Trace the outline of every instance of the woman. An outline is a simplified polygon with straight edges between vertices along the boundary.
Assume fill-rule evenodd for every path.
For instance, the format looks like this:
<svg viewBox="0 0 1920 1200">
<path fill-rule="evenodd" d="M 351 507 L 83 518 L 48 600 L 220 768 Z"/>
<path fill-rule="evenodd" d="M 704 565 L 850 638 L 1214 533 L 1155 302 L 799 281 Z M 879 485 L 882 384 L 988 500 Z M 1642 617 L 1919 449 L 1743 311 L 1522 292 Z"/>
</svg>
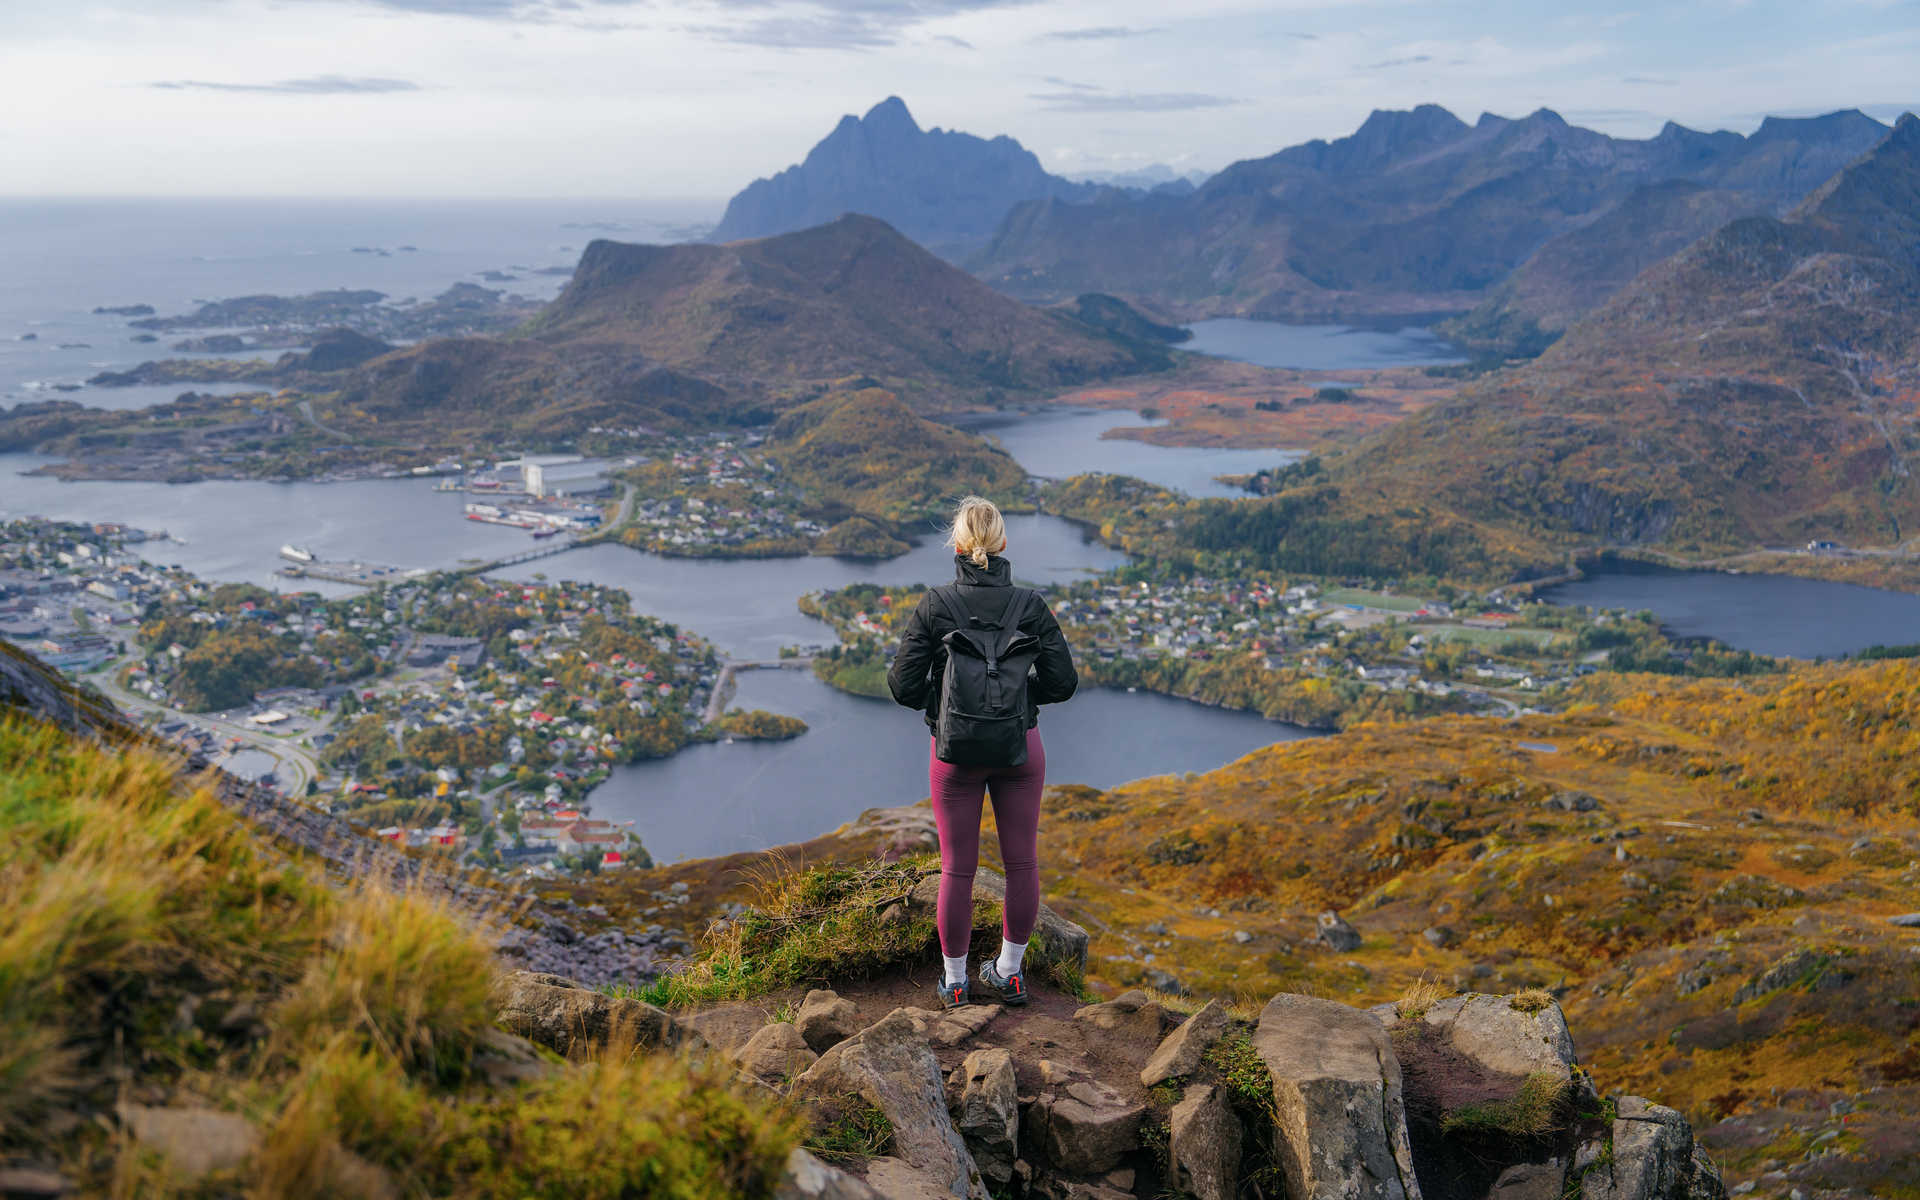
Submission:
<svg viewBox="0 0 1920 1200">
<path fill-rule="evenodd" d="M 1010 623 L 1039 643 L 1028 682 L 1024 763 L 1006 766 L 958 766 L 940 759 L 937 740 L 929 744 L 929 781 L 942 854 L 942 876 L 936 915 L 944 970 L 938 990 L 944 1008 L 971 1002 L 966 962 L 972 927 L 972 887 L 978 859 L 983 796 L 991 796 L 1006 875 L 1003 938 L 999 957 L 981 965 L 979 978 L 987 992 L 1005 1004 L 1023 1005 L 1028 999 L 1021 963 L 1039 908 L 1037 837 L 1046 756 L 1037 727 L 1037 705 L 1069 700 L 1078 685 L 1070 650 L 1054 616 L 1039 593 L 1012 586 L 1005 523 L 995 504 L 970 496 L 959 503 L 947 541 L 955 553 L 955 585 L 926 594 L 914 612 L 888 675 L 889 690 L 900 705 L 923 710 L 929 731 L 937 730 L 948 649 L 943 640 L 965 617 L 972 630 L 1001 631 Z"/>
</svg>

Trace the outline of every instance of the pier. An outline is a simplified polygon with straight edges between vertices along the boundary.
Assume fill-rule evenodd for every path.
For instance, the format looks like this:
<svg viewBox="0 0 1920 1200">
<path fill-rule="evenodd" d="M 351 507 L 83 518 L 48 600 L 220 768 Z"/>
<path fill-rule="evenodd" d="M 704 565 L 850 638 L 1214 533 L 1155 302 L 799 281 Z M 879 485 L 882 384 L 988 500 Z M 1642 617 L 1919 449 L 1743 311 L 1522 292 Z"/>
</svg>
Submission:
<svg viewBox="0 0 1920 1200">
<path fill-rule="evenodd" d="M 404 568 L 367 563 L 353 560 L 329 561 L 315 560 L 310 562 L 287 562 L 278 569 L 277 574 L 290 579 L 314 579 L 365 587 L 414 579 L 429 573 L 424 568 Z"/>
</svg>

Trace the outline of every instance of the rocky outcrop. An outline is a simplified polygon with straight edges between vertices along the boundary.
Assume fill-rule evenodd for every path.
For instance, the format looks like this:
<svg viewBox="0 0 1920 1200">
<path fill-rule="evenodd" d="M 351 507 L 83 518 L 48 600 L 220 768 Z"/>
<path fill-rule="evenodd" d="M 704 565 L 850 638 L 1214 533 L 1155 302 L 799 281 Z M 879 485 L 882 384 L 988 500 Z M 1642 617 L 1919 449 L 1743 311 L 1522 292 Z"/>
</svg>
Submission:
<svg viewBox="0 0 1920 1200">
<path fill-rule="evenodd" d="M 1128 1153 L 1138 1148 L 1141 1125 L 1146 1113 L 1146 1105 L 1129 1102 L 1111 1088 L 1095 1081 L 1082 1081 L 1068 1085 L 1065 1096 L 1048 1098 L 1035 1107 L 1040 1139 L 1050 1162 L 1072 1174 L 1099 1174 L 1115 1168 Z"/>
<path fill-rule="evenodd" d="M 799 1030 L 790 1022 L 775 1022 L 767 1025 L 757 1032 L 743 1045 L 735 1056 L 743 1071 L 764 1082 L 778 1082 L 801 1075 L 817 1060 L 817 1054 L 807 1046 Z"/>
<path fill-rule="evenodd" d="M 1724 1200 L 1726 1192 L 1716 1168 L 1695 1148 L 1690 1123 L 1677 1111 L 1631 1096 L 1619 1099 L 1616 1116 L 1605 1136 L 1584 1148 L 1594 1161 L 1580 1176 L 1580 1200 Z"/>
<path fill-rule="evenodd" d="M 1310 1200 L 1420 1200 L 1404 1113 L 1400 1067 L 1384 1026 L 1375 1016 L 1332 1001 L 1281 993 L 1263 1009 L 1253 1040 L 1254 1048 L 1272 1076 L 1276 1118 L 1275 1153 L 1293 1197 Z"/>
<path fill-rule="evenodd" d="M 1085 929 L 1042 904 L 1027 955 L 1027 963 L 1035 967 L 1059 962 L 1081 970 L 1086 966 L 1089 936 Z M 1005 877 L 989 869 L 981 868 L 976 873 L 974 884 L 975 902 L 984 900 L 1003 904 L 1005 896 Z M 910 905 L 923 906 L 928 913 L 936 907 L 940 880 L 936 873 L 917 883 L 906 902 Z"/>
<path fill-rule="evenodd" d="M 884 1200 L 883 1195 L 867 1183 L 823 1162 L 803 1148 L 795 1148 L 789 1155 L 783 1177 L 774 1194 L 774 1200 Z"/>
<path fill-rule="evenodd" d="M 830 990 L 817 989 L 809 992 L 795 1017 L 794 1024 L 808 1047 L 818 1054 L 854 1034 L 860 1026 L 856 1007 Z"/>
<path fill-rule="evenodd" d="M 813 1088 L 841 1095 L 855 1093 L 885 1114 L 892 1127 L 895 1150 L 914 1175 L 943 1190 L 932 1194 L 989 1200 L 984 1180 L 948 1111 L 944 1077 L 926 1037 L 926 1024 L 907 1010 L 899 1010 L 859 1033 L 857 1038 L 833 1049 L 832 1067 L 817 1075 L 810 1070 L 805 1081 Z M 825 1058 L 817 1067 L 828 1067 Z"/>
<path fill-rule="evenodd" d="M 497 1021 L 509 1030 L 562 1054 L 571 1054 L 606 1044 L 612 1036 L 630 1037 L 638 1046 L 672 1048 L 687 1042 L 691 1036 L 672 1015 L 659 1008 L 631 998 L 612 996 L 560 977 L 523 971 L 511 973 L 502 980 Z"/>
</svg>

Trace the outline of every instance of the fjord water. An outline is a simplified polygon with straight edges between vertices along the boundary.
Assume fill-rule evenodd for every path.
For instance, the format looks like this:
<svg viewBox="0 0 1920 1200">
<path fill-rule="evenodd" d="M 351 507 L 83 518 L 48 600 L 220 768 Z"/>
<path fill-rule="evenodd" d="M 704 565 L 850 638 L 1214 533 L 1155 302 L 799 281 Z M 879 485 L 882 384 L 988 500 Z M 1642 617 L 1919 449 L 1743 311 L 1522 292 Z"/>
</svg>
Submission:
<svg viewBox="0 0 1920 1200">
<path fill-rule="evenodd" d="M 809 723 L 809 733 L 790 742 L 715 744 L 690 748 L 670 758 L 621 767 L 592 794 L 594 814 L 602 819 L 631 820 L 651 853 L 663 861 L 747 851 L 818 837 L 870 807 L 908 805 L 926 797 L 929 739 L 919 714 L 891 703 L 834 691 L 797 670 L 742 672 L 736 704 L 796 715 Z M 1088 688 L 1063 705 L 1043 707 L 1040 720 L 1050 783 L 1077 783 L 1106 788 L 1149 775 L 1212 769 L 1265 745 L 1313 736 L 1303 730 L 1263 719 L 1255 714 L 1218 709 L 1158 695 Z"/>
<path fill-rule="evenodd" d="M 1150 428 L 1167 422 L 1124 410 L 1055 409 L 1015 414 L 997 414 L 956 419 L 954 425 L 994 438 L 1029 474 L 1057 480 L 1091 471 L 1130 475 L 1198 497 L 1245 496 L 1244 489 L 1220 481 L 1219 476 L 1245 474 L 1299 460 L 1304 452 L 1279 449 L 1237 449 L 1160 446 L 1129 437 L 1107 436 L 1114 429 Z"/>
<path fill-rule="evenodd" d="M 1457 347 L 1423 327 L 1375 328 L 1333 324 L 1308 325 L 1238 318 L 1219 318 L 1192 323 L 1192 338 L 1178 346 L 1182 350 L 1254 363 L 1261 366 L 1310 370 L 1370 369 L 1453 364 L 1464 360 Z"/>
<path fill-rule="evenodd" d="M 347 199 L 334 200 L 159 198 L 124 199 L 0 198 L 0 406 L 56 397 L 107 407 L 134 407 L 126 392 L 107 389 L 53 392 L 46 385 L 79 383 L 101 370 L 124 369 L 170 353 L 166 346 L 185 334 L 161 334 L 158 343 L 133 344 L 127 316 L 93 313 L 94 307 L 151 304 L 163 316 L 190 312 L 202 301 L 265 293 L 292 295 L 338 288 L 379 290 L 395 301 L 430 297 L 463 280 L 543 300 L 557 292 L 566 276 L 530 273 L 574 264 L 588 241 L 601 236 L 637 241 L 682 240 L 687 226 L 713 220 L 719 206 L 712 201 Z M 479 274 L 492 269 L 517 276 L 511 282 L 487 283 Z M 166 399 L 189 388 L 175 387 L 144 402 Z"/>
<path fill-rule="evenodd" d="M 1542 590 L 1542 598 L 1558 604 L 1591 606 L 1599 609 L 1650 610 L 1671 633 L 1684 637 L 1710 637 L 1735 648 L 1766 655 L 1800 658 L 1843 657 L 1874 646 L 1920 643 L 1920 596 L 1849 584 L 1787 576 L 1671 570 L 1652 565 L 1622 562 L 1592 568 L 1585 578 Z"/>
</svg>

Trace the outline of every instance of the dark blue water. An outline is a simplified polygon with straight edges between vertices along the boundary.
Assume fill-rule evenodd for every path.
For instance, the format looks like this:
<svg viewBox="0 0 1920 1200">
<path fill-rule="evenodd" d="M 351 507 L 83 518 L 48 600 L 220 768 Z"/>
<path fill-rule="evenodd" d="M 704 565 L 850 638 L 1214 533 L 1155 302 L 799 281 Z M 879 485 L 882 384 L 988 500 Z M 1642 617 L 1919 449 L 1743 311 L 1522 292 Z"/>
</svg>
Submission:
<svg viewBox="0 0 1920 1200">
<path fill-rule="evenodd" d="M 1711 637 L 1730 646 L 1765 655 L 1801 658 L 1843 657 L 1875 645 L 1920 643 L 1920 596 L 1848 584 L 1776 575 L 1671 570 L 1636 564 L 1612 564 L 1592 570 L 1585 579 L 1544 589 L 1541 598 L 1560 604 L 1593 606 L 1600 609 L 1651 610 L 1669 631 L 1682 637 Z"/>
<path fill-rule="evenodd" d="M 1303 325 L 1222 317 L 1191 324 L 1192 339 L 1180 345 L 1179 349 L 1271 367 L 1310 370 L 1370 369 L 1448 364 L 1465 361 L 1458 348 L 1422 327 L 1409 327 L 1393 330 L 1337 325 Z"/>
<path fill-rule="evenodd" d="M 1013 415 L 969 416 L 954 421 L 957 426 L 993 437 L 1028 473 L 1055 480 L 1093 471 L 1129 475 L 1196 496 L 1230 497 L 1246 495 L 1243 489 L 1219 482 L 1218 476 L 1251 473 L 1304 458 L 1302 451 L 1279 449 L 1234 449 L 1160 446 L 1133 438 L 1104 436 L 1114 429 L 1150 427 L 1166 423 L 1123 410 L 1052 409 Z"/>
</svg>

